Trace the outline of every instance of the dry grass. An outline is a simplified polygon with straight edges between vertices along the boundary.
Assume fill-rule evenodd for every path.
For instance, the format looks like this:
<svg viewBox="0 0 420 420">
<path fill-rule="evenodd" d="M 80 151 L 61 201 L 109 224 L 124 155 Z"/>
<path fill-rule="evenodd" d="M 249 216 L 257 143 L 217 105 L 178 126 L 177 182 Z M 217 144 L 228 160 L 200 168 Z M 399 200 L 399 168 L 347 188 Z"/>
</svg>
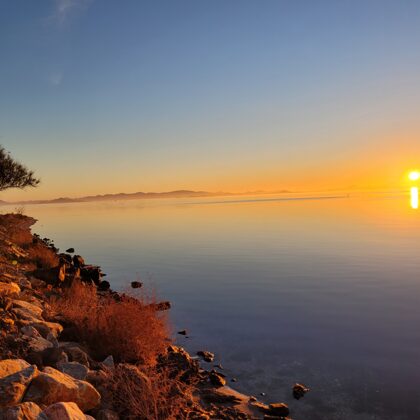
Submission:
<svg viewBox="0 0 420 420">
<path fill-rule="evenodd" d="M 104 297 L 97 294 L 95 286 L 89 286 L 75 281 L 71 288 L 64 290 L 63 294 L 51 301 L 53 311 L 62 315 L 71 323 L 78 339 L 86 345 L 99 361 L 111 354 L 116 361 L 136 363 L 140 362 L 147 365 L 155 363 L 157 356 L 165 350 L 168 344 L 168 332 L 166 320 L 162 314 L 157 312 L 150 306 L 150 302 L 144 297 L 140 299 L 125 299 L 118 301 L 111 295 Z"/>
<path fill-rule="evenodd" d="M 121 364 L 116 367 L 110 377 L 104 396 L 109 403 L 113 410 L 119 414 L 121 418 L 133 420 L 136 419 L 145 420 L 154 419 L 158 420 L 177 419 L 185 418 L 184 412 L 189 404 L 192 400 L 192 386 L 186 384 L 173 377 L 168 370 L 157 370 L 152 367 L 147 368 Z"/>
<path fill-rule="evenodd" d="M 48 268 L 57 267 L 59 263 L 59 259 L 56 253 L 51 249 L 41 242 L 36 243 L 32 243 L 24 248 L 28 254 L 28 260 L 34 263 L 37 268 L 47 269 Z"/>
</svg>

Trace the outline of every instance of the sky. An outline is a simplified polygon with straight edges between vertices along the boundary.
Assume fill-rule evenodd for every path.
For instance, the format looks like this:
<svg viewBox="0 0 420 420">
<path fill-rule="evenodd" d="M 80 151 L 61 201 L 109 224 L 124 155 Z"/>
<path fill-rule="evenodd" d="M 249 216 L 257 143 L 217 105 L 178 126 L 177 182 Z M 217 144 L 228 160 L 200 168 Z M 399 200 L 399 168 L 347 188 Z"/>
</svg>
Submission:
<svg viewBox="0 0 420 420">
<path fill-rule="evenodd" d="M 38 189 L 4 191 L 0 195 L 1 200 L 47 199 L 64 196 L 143 191 L 164 191 L 180 189 L 241 192 L 259 190 L 271 191 L 284 190 L 301 191 L 405 188 L 406 171 L 420 167 L 420 2 L 403 0 L 260 0 L 36 0 L 0 0 L 0 143 L 18 159 L 36 172 L 42 182 Z"/>
</svg>

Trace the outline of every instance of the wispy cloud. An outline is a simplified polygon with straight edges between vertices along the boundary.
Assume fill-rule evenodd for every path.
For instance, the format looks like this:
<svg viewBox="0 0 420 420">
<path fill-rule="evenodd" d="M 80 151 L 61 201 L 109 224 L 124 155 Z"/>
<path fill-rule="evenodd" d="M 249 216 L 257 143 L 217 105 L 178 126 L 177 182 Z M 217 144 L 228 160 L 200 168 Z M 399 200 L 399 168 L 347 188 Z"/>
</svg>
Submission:
<svg viewBox="0 0 420 420">
<path fill-rule="evenodd" d="M 60 24 L 65 23 L 71 15 L 79 10 L 86 10 L 92 2 L 94 0 L 53 0 L 54 4 L 54 10 L 52 18 Z"/>
</svg>

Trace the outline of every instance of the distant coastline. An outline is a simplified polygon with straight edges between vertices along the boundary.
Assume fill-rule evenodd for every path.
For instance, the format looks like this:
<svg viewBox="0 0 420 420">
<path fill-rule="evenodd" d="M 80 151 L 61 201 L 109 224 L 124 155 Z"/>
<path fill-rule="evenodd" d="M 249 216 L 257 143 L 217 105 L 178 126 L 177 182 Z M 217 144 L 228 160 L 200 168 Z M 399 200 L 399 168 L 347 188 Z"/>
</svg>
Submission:
<svg viewBox="0 0 420 420">
<path fill-rule="evenodd" d="M 195 191 L 189 190 L 174 190 L 176 191 L 162 192 L 145 192 L 123 193 L 96 195 L 72 198 L 70 197 L 63 197 L 55 199 L 45 200 L 38 200 L 16 201 L 10 202 L 4 201 L 0 201 L 0 205 L 22 205 L 45 204 L 53 204 L 76 203 L 93 202 L 130 200 L 147 199 L 181 198 L 196 198 L 211 197 L 234 196 L 254 195 L 273 194 L 293 193 L 293 191 L 285 190 L 271 192 L 261 191 L 253 191 L 242 193 L 220 192 Z"/>
</svg>

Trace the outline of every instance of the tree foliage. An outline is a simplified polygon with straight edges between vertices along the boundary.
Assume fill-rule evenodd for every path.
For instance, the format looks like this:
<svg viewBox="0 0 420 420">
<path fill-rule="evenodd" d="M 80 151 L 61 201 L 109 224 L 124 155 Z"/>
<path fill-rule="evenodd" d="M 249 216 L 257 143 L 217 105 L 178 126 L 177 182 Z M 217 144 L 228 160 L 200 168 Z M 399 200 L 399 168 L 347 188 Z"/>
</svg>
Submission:
<svg viewBox="0 0 420 420">
<path fill-rule="evenodd" d="M 34 177 L 34 172 L 30 170 L 20 163 L 14 160 L 10 154 L 0 145 L 0 191 L 2 191 L 11 188 L 17 188 L 22 189 L 26 187 L 35 187 L 39 184 L 40 180 Z"/>
</svg>

